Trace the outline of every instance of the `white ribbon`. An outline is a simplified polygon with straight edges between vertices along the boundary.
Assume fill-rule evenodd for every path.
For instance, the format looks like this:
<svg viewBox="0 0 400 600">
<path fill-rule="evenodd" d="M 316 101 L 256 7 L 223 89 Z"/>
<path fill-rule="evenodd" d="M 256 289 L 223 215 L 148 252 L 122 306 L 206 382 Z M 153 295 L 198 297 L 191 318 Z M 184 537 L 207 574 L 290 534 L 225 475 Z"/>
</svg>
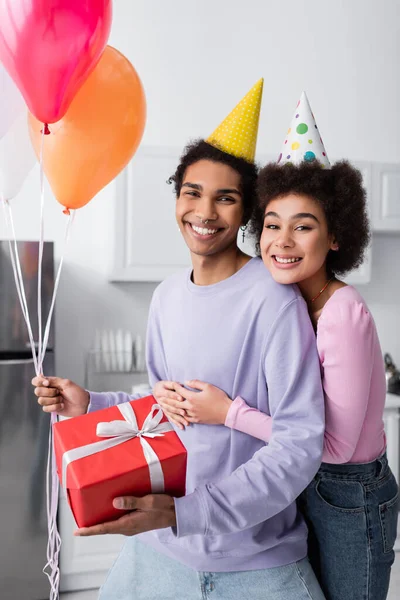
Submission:
<svg viewBox="0 0 400 600">
<path fill-rule="evenodd" d="M 164 493 L 164 477 L 160 461 L 157 455 L 145 438 L 163 437 L 164 433 L 174 430 L 168 421 L 161 423 L 163 416 L 162 409 L 158 404 L 154 404 L 146 418 L 141 429 L 138 428 L 136 417 L 131 404 L 127 402 L 117 406 L 125 420 L 98 423 L 96 430 L 96 435 L 107 439 L 72 449 L 63 454 L 62 465 L 62 482 L 64 490 L 67 490 L 67 466 L 76 460 L 86 457 L 113 447 L 137 437 L 139 438 L 149 470 L 152 493 Z"/>
</svg>

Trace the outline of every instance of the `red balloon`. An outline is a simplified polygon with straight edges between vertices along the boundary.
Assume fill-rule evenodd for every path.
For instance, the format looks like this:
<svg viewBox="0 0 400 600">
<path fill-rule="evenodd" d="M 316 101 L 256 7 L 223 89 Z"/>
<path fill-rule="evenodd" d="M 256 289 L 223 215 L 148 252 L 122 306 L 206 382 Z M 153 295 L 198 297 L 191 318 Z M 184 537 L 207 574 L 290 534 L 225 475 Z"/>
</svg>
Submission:
<svg viewBox="0 0 400 600">
<path fill-rule="evenodd" d="M 20 90 L 31 113 L 42 123 L 54 123 L 63 117 L 76 93 L 96 65 L 107 43 L 112 19 L 112 0 L 0 0 L 0 60 Z"/>
</svg>

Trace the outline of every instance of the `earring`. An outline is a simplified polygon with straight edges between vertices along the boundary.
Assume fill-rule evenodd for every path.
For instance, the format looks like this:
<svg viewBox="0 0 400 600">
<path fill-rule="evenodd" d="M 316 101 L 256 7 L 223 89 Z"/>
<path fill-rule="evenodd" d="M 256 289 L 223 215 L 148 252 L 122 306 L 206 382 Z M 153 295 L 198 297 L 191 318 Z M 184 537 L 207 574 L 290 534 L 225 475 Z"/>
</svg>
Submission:
<svg viewBox="0 0 400 600">
<path fill-rule="evenodd" d="M 334 240 L 336 239 L 331 240 L 333 241 L 333 245 L 331 249 L 333 251 L 338 251 L 339 249 L 339 244 Z"/>
<path fill-rule="evenodd" d="M 247 223 L 246 225 L 242 225 L 240 228 L 240 229 L 242 232 L 242 243 L 244 243 L 245 239 L 245 233 L 247 229 Z"/>
</svg>

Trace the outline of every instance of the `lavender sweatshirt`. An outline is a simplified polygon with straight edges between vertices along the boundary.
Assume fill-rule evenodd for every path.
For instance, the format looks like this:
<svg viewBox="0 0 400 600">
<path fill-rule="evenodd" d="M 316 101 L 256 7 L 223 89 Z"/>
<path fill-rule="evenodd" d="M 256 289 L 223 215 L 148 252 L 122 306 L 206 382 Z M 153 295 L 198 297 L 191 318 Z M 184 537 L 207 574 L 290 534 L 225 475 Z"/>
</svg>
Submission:
<svg viewBox="0 0 400 600">
<path fill-rule="evenodd" d="M 295 503 L 296 498 L 312 479 L 321 462 L 324 428 L 324 403 L 315 338 L 304 301 L 296 288 L 275 283 L 259 258 L 253 258 L 232 277 L 210 286 L 198 286 L 192 283 L 189 271 L 169 277 L 155 291 L 150 308 L 147 344 L 147 363 L 151 385 L 160 380 L 184 381 L 196 378 L 216 385 L 233 398 L 240 395 L 248 404 L 272 416 L 274 425 L 269 444 L 243 433 L 223 426 L 193 425 L 177 433 L 188 450 L 187 496 L 175 499 L 177 526 L 143 534 L 139 537 L 157 550 L 197 570 L 208 571 L 232 571 L 268 568 L 291 563 L 306 557 L 306 527 Z M 90 411 L 130 400 L 127 394 L 107 392 L 103 394 L 91 393 Z"/>
</svg>

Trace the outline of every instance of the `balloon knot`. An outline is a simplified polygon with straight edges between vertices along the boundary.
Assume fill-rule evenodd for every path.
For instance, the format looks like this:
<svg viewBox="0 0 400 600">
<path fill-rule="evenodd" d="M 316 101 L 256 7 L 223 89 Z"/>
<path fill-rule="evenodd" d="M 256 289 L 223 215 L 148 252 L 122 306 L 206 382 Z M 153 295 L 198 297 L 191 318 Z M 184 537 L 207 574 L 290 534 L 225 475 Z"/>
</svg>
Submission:
<svg viewBox="0 0 400 600">
<path fill-rule="evenodd" d="M 69 208 L 65 208 L 63 211 L 63 215 L 64 214 L 69 216 L 70 214 L 70 210 Z"/>
<path fill-rule="evenodd" d="M 50 135 L 51 133 L 51 132 L 47 123 L 44 124 L 44 129 L 41 130 L 41 133 L 45 135 Z"/>
</svg>

